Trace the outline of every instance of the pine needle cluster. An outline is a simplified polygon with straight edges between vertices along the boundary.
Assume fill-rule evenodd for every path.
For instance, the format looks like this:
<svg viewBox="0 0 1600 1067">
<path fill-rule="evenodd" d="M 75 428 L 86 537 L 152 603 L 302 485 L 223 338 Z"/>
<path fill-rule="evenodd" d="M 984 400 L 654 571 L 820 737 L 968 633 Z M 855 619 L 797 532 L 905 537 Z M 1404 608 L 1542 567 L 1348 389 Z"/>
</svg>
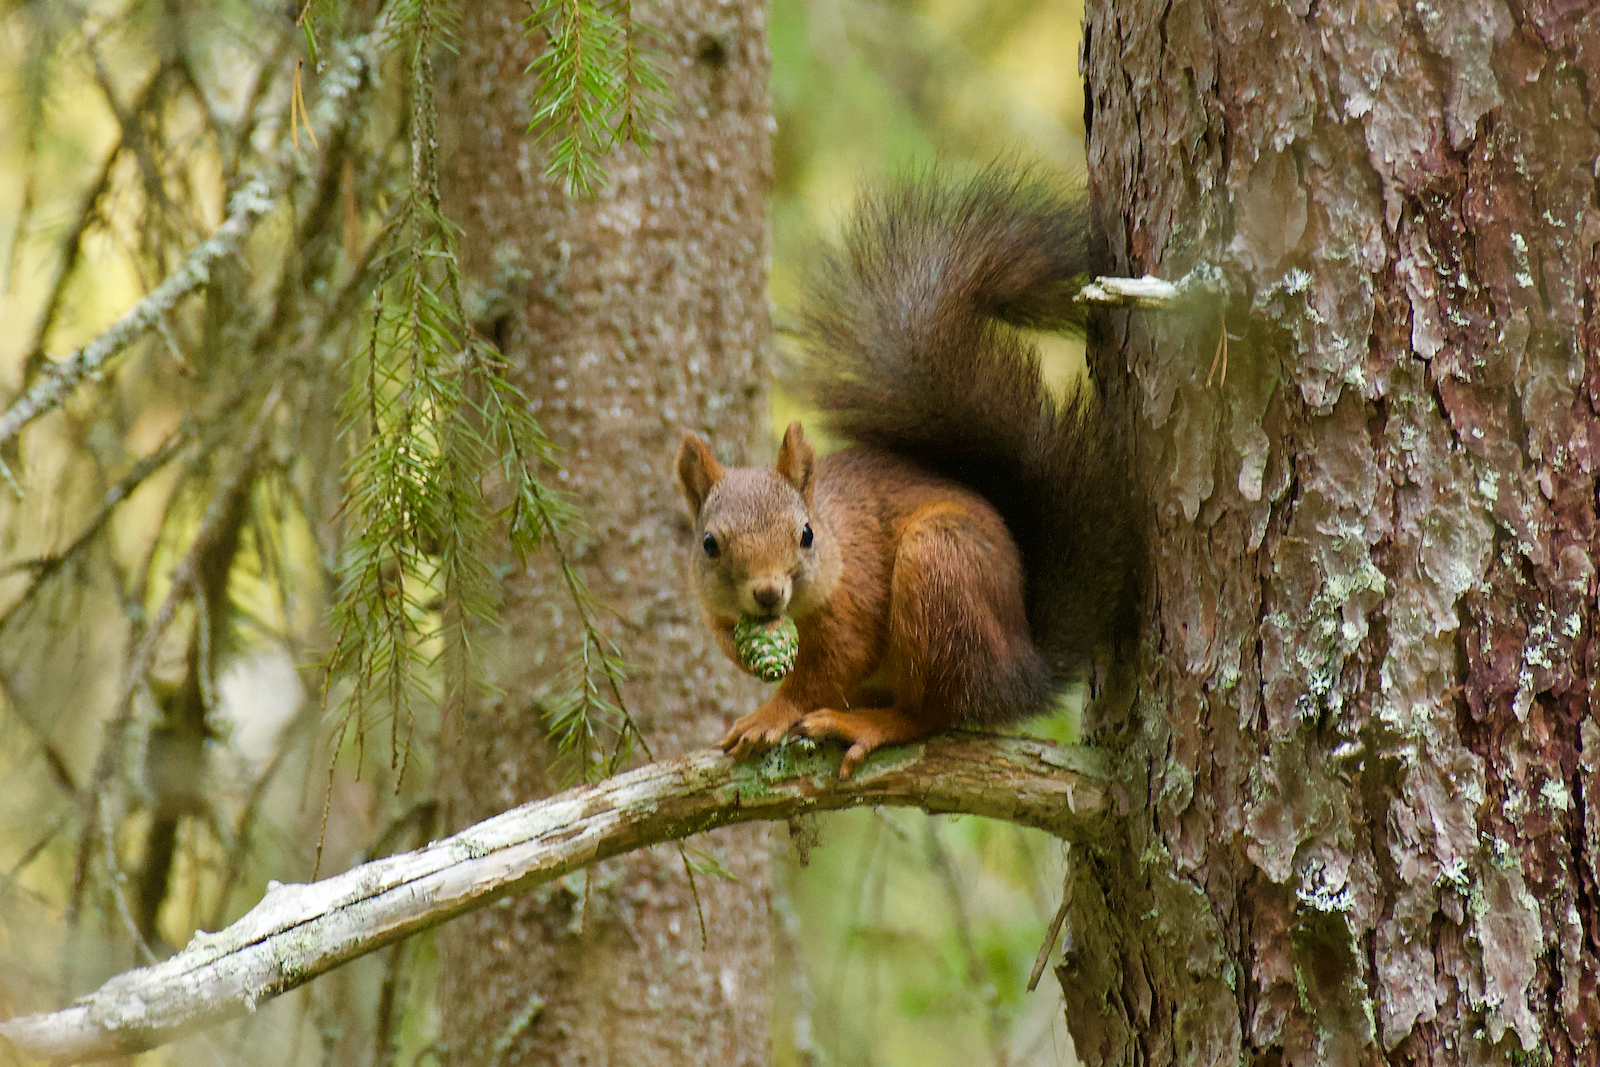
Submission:
<svg viewBox="0 0 1600 1067">
<path fill-rule="evenodd" d="M 398 207 L 391 242 L 379 258 L 367 340 L 350 362 L 350 383 L 342 402 L 344 430 L 352 444 L 341 511 L 352 534 L 339 561 L 334 648 L 328 660 L 326 699 L 334 682 L 344 682 L 337 718 L 341 739 L 353 726 L 362 749 L 369 723 L 389 718 L 390 765 L 403 773 L 415 724 L 415 701 L 431 693 L 446 713 L 462 704 L 481 675 L 473 647 L 473 625 L 495 619 L 497 581 L 487 562 L 496 554 L 490 540 L 503 536 L 520 563 L 544 547 L 552 549 L 583 629 L 563 693 L 551 703 L 551 739 L 588 775 L 611 773 L 627 759 L 637 734 L 619 692 L 628 666 L 596 623 L 600 606 L 560 547 L 561 532 L 577 521 L 569 504 L 540 477 L 559 470 L 558 458 L 491 345 L 469 327 L 452 223 L 441 213 L 437 171 L 432 52 L 453 40 L 454 12 L 430 0 L 399 4 L 392 25 L 393 40 L 404 40 L 411 74 L 411 181 Z"/>
<path fill-rule="evenodd" d="M 528 70 L 538 76 L 530 132 L 551 143 L 545 176 L 561 179 L 572 194 L 592 195 L 605 182 L 601 156 L 621 142 L 648 148 L 654 140 L 651 131 L 661 116 L 665 86 L 648 50 L 640 45 L 649 30 L 634 21 L 632 0 L 537 0 L 524 24 L 529 34 L 543 34 L 547 45 Z"/>
</svg>

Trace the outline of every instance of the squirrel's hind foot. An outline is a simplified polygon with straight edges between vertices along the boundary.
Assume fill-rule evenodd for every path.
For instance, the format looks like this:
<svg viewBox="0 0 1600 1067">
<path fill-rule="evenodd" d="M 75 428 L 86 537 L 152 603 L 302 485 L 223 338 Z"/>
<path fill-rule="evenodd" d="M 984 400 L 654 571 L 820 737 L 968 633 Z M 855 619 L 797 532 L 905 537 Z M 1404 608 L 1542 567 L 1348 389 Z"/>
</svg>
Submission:
<svg viewBox="0 0 1600 1067">
<path fill-rule="evenodd" d="M 841 764 L 839 775 L 841 781 L 850 779 L 858 766 L 875 748 L 920 740 L 938 732 L 938 727 L 930 729 L 925 721 L 895 707 L 886 707 L 857 712 L 821 708 L 807 714 L 792 728 L 795 734 L 817 740 L 832 738 L 844 741 L 849 747 Z"/>
</svg>

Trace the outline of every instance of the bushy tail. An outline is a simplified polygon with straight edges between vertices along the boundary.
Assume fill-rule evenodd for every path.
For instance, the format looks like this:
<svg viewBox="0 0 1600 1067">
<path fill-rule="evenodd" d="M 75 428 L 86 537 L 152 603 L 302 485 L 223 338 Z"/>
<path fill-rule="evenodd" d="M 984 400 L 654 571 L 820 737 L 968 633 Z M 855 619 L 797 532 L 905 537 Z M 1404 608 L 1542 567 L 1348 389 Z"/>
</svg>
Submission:
<svg viewBox="0 0 1600 1067">
<path fill-rule="evenodd" d="M 1058 685 L 1072 677 L 1118 624 L 1123 626 L 1137 544 L 1122 439 L 1085 384 L 1059 403 L 1042 389 L 1036 350 L 1018 327 L 1058 330 L 1082 325 L 1082 310 L 1072 299 L 1092 268 L 1087 205 L 1042 176 L 994 168 L 964 182 L 933 176 L 909 181 L 865 198 L 848 228 L 843 249 L 826 256 L 812 286 L 804 323 L 811 358 L 806 369 L 813 396 L 834 434 L 903 457 L 981 492 L 999 510 L 1020 546 L 1028 574 L 1027 612 L 1035 646 L 1047 657 Z"/>
</svg>

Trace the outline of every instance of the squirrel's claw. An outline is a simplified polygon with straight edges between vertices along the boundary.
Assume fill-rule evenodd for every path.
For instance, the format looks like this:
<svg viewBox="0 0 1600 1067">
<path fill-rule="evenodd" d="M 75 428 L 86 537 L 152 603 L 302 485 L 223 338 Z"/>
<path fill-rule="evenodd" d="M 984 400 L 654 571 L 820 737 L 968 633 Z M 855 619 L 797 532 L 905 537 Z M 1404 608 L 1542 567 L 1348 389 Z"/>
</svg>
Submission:
<svg viewBox="0 0 1600 1067">
<path fill-rule="evenodd" d="M 791 705 L 780 705 L 774 701 L 739 719 L 724 736 L 719 744 L 723 751 L 740 760 L 763 753 L 782 742 L 804 713 Z"/>
<path fill-rule="evenodd" d="M 846 742 L 849 747 L 840 765 L 839 780 L 844 781 L 851 778 L 855 770 L 871 751 L 884 743 L 884 737 L 867 716 L 825 708 L 813 711 L 796 723 L 792 731 L 796 735 L 818 740 L 833 738 Z"/>
</svg>

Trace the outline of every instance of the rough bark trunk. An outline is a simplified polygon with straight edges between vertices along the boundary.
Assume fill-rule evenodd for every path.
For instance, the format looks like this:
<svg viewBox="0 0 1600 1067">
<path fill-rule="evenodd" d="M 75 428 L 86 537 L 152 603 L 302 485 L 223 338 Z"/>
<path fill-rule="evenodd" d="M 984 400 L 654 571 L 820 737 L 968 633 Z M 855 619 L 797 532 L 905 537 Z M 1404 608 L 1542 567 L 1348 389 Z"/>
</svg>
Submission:
<svg viewBox="0 0 1600 1067">
<path fill-rule="evenodd" d="M 1153 578 L 1139 696 L 1130 715 L 1091 721 L 1092 737 L 1124 756 L 1126 840 L 1081 857 L 1063 985 L 1078 1053 L 1089 1063 L 1596 1063 L 1600 1037 L 1600 727 L 1590 707 L 1596 677 L 1595 464 L 1600 443 L 1600 337 L 1595 324 L 1600 17 L 1589 4 L 1298 2 L 1089 0 L 1085 61 L 1091 99 L 1090 170 L 1121 272 L 1180 276 L 1201 261 L 1221 265 L 1230 280 L 1226 374 L 1208 383 L 1220 321 L 1109 315 L 1100 368 L 1127 368 L 1154 521 Z"/>
<path fill-rule="evenodd" d="M 487 322 L 563 457 L 563 481 L 589 528 L 567 544 L 590 586 L 619 615 L 603 621 L 635 668 L 623 695 L 650 712 L 640 723 L 655 755 L 668 756 L 714 740 L 727 718 L 755 706 L 758 688 L 735 675 L 705 633 L 681 563 L 688 531 L 670 467 L 676 441 L 689 428 L 708 434 L 732 461 L 752 462 L 766 455 L 768 307 L 765 291 L 765 198 L 770 179 L 768 65 L 763 4 L 698 1 L 638 9 L 655 27 L 673 111 L 649 157 L 629 148 L 608 157 L 609 187 L 593 202 L 574 201 L 541 176 L 546 155 L 525 133 L 533 51 L 521 35 L 525 4 L 467 5 L 448 105 L 463 118 L 448 169 L 471 271 L 491 295 L 512 300 L 499 321 Z M 698 879 L 709 940 L 702 950 L 696 907 L 677 852 L 668 846 L 601 864 L 588 884 L 578 877 L 458 921 L 440 934 L 446 1043 L 458 1063 L 765 1063 L 768 1041 L 767 837 L 760 829 L 739 827 L 691 845 L 710 850 L 737 881 Z M 503 697 L 482 701 L 447 724 L 440 774 L 449 830 L 560 787 L 545 744 L 542 704 L 581 633 L 557 570 L 543 558 L 505 579 L 507 635 L 495 653 Z M 518 266 L 532 278 L 519 290 Z"/>
</svg>

